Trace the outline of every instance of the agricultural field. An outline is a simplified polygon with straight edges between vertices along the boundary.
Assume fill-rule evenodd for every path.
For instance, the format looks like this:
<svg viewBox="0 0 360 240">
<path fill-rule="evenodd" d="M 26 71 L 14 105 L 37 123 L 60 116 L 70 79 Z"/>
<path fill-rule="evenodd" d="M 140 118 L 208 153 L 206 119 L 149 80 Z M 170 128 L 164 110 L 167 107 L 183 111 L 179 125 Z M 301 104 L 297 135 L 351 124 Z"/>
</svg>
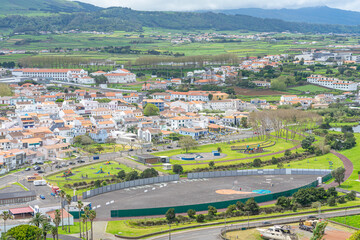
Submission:
<svg viewBox="0 0 360 240">
<path fill-rule="evenodd" d="M 294 87 L 289 89 L 290 90 L 294 90 L 299 92 L 299 93 L 303 92 L 307 92 L 316 94 L 320 94 L 321 93 L 335 91 L 333 90 L 319 86 L 313 85 L 308 84 L 310 85 L 306 85 Z"/>
<path fill-rule="evenodd" d="M 168 52 L 185 54 L 185 56 L 206 55 L 233 54 L 243 57 L 250 56 L 257 56 L 278 54 L 285 53 L 289 54 L 294 53 L 299 53 L 301 49 L 321 47 L 328 44 L 331 44 L 334 40 L 328 39 L 314 43 L 301 44 L 290 40 L 280 40 L 275 42 L 271 42 L 262 40 L 257 41 L 250 39 L 241 39 L 241 41 L 227 42 L 197 42 L 178 44 L 171 43 L 171 38 L 179 36 L 179 31 L 174 30 L 145 28 L 145 31 L 141 33 L 133 32 L 116 31 L 110 34 L 71 33 L 67 34 L 31 35 L 20 35 L 12 36 L 0 42 L 0 48 L 9 49 L 25 49 L 28 51 L 35 51 L 44 50 L 44 44 L 49 49 L 61 48 L 65 49 L 98 48 L 109 46 L 120 47 L 129 46 L 134 50 L 145 52 L 149 50 L 155 50 L 161 52 Z M 123 64 L 129 61 L 134 62 L 141 55 L 135 54 L 115 54 L 104 52 L 100 52 L 89 49 L 86 52 L 78 50 L 64 53 L 42 53 L 32 56 L 72 56 L 80 57 L 84 59 L 104 59 L 113 61 Z M 7 60 L 17 60 L 21 57 L 15 54 L 8 57 Z M 243 33 L 229 30 L 228 34 L 235 34 L 242 35 Z M 299 39 L 300 35 L 294 34 L 289 35 L 290 36 Z M 198 33 L 206 31 L 190 31 L 186 33 Z M 158 35 L 164 36 L 160 39 Z M 1 56 L 0 60 L 5 58 Z"/>
</svg>

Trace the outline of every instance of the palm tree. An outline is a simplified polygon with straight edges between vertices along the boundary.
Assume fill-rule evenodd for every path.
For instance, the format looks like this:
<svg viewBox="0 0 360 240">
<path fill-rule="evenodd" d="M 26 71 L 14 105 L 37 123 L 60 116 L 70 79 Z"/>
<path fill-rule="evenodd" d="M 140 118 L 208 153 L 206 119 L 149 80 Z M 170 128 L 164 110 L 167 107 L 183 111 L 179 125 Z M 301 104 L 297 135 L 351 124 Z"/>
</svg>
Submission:
<svg viewBox="0 0 360 240">
<path fill-rule="evenodd" d="M 72 199 L 72 197 L 68 194 L 66 195 L 66 199 L 68 206 L 68 214 L 69 212 L 70 206 Z M 68 219 L 68 223 L 67 221 L 68 227 L 68 231 L 70 234 L 70 226 L 69 217 Z"/>
<path fill-rule="evenodd" d="M 12 219 L 14 217 L 7 211 L 5 211 L 0 215 L 1 217 L 4 221 L 4 233 L 6 233 L 6 222 L 8 219 Z"/>
<path fill-rule="evenodd" d="M 53 235 L 53 240 L 59 239 L 57 238 L 58 232 L 58 227 L 54 226 L 52 226 L 51 231 L 52 237 Z"/>
<path fill-rule="evenodd" d="M 60 224 L 61 221 L 60 212 L 61 211 L 57 210 L 55 212 L 55 216 L 53 221 L 55 225 L 56 229 L 56 234 L 58 240 L 58 228 Z M 63 209 L 60 210 L 63 211 Z M 52 232 L 53 234 L 53 229 Z"/>
<path fill-rule="evenodd" d="M 88 240 L 88 230 L 87 219 L 89 218 L 89 214 L 90 210 L 89 206 L 87 206 L 84 208 L 85 212 L 85 221 L 86 235 L 86 239 Z"/>
<path fill-rule="evenodd" d="M 90 210 L 89 213 L 89 219 L 91 223 L 91 240 L 93 240 L 93 222 L 96 217 L 96 211 L 94 210 Z"/>
<path fill-rule="evenodd" d="M 87 220 L 86 217 L 85 213 L 84 215 L 83 213 L 81 219 L 84 226 L 83 227 L 84 231 L 85 229 L 85 224 Z M 83 235 L 85 238 L 85 233 Z M 87 231 L 86 234 L 87 236 Z"/>
<path fill-rule="evenodd" d="M 61 209 L 63 209 L 63 202 L 66 195 L 66 194 L 62 189 L 59 193 L 60 198 L 61 200 L 60 199 L 61 203 L 60 201 L 61 205 Z M 64 221 L 61 221 L 62 225 L 62 230 L 64 230 Z M 61 210 L 61 219 L 63 219 L 63 210 Z"/>
<path fill-rule="evenodd" d="M 79 218 L 80 220 L 81 215 L 80 217 L 81 214 L 81 211 L 84 205 L 82 202 L 82 201 L 79 200 L 77 206 L 79 214 Z M 82 237 L 81 226 L 81 222 L 79 219 L 80 236 L 81 239 Z"/>
<path fill-rule="evenodd" d="M 43 221 L 41 225 L 42 232 L 44 237 L 44 239 L 46 239 L 47 233 L 52 230 L 52 227 L 48 221 Z"/>
<path fill-rule="evenodd" d="M 32 224 L 36 226 L 36 227 L 40 227 L 41 224 L 47 220 L 45 216 L 40 213 L 36 213 L 35 215 L 30 222 Z"/>
</svg>

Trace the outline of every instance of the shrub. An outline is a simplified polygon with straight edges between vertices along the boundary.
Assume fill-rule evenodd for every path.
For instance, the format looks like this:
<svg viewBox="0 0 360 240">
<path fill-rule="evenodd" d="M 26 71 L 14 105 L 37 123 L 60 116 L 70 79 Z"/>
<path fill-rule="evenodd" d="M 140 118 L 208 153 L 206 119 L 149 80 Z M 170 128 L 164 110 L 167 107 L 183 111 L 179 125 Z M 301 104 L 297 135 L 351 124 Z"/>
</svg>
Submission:
<svg viewBox="0 0 360 240">
<path fill-rule="evenodd" d="M 196 216 L 196 220 L 199 224 L 200 223 L 204 222 L 205 218 L 206 217 L 202 214 L 200 214 Z"/>
<path fill-rule="evenodd" d="M 254 168 L 255 167 L 260 167 L 262 162 L 261 159 L 257 158 L 255 159 L 254 159 L 252 164 Z"/>
<path fill-rule="evenodd" d="M 208 206 L 208 215 L 213 216 L 215 216 L 217 212 L 217 209 L 216 208 L 212 206 Z"/>
<path fill-rule="evenodd" d="M 187 211 L 187 215 L 191 218 L 195 218 L 196 212 L 194 209 L 190 209 Z"/>
<path fill-rule="evenodd" d="M 328 198 L 327 202 L 329 206 L 335 206 L 336 205 L 336 201 L 335 197 L 332 196 Z"/>
<path fill-rule="evenodd" d="M 245 210 L 244 209 L 245 204 L 243 202 L 237 201 L 236 204 L 237 209 L 241 211 Z"/>
<path fill-rule="evenodd" d="M 338 203 L 343 204 L 341 203 L 346 203 L 346 201 L 345 196 L 341 196 L 338 200 Z"/>
<path fill-rule="evenodd" d="M 177 164 L 176 164 L 174 165 L 173 166 L 173 172 L 177 174 L 181 174 L 183 171 L 183 167 L 181 165 Z"/>
<path fill-rule="evenodd" d="M 354 201 L 356 198 L 356 192 L 354 191 L 349 192 L 351 193 L 346 194 L 346 198 L 350 201 Z"/>
<path fill-rule="evenodd" d="M 171 223 L 171 222 L 175 221 L 176 217 L 175 213 L 175 209 L 173 208 L 169 208 L 165 215 L 165 216 L 167 220 L 167 221 Z"/>
</svg>

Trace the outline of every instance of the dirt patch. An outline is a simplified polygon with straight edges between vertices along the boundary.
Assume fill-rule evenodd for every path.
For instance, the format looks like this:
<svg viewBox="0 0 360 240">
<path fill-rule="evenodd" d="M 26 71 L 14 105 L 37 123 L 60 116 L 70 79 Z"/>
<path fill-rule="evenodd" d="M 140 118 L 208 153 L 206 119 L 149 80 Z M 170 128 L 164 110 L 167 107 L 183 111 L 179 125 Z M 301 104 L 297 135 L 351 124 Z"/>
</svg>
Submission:
<svg viewBox="0 0 360 240">
<path fill-rule="evenodd" d="M 232 195 L 239 194 L 237 195 L 246 194 L 255 194 L 252 192 L 248 192 L 238 191 L 230 189 L 222 189 L 214 191 L 218 194 L 227 195 Z"/>
<path fill-rule="evenodd" d="M 287 93 L 279 91 L 277 91 L 269 89 L 247 89 L 238 87 L 234 87 L 235 92 L 237 95 L 254 96 L 258 96 L 275 95 L 280 95 L 287 94 Z"/>
</svg>

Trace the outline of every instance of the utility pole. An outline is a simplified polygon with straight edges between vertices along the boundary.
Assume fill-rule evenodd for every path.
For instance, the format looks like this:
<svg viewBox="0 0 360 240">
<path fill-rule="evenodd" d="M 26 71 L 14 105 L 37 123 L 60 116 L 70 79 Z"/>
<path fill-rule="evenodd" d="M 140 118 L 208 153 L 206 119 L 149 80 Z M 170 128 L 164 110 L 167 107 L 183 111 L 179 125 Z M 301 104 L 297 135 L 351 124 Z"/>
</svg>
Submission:
<svg viewBox="0 0 360 240">
<path fill-rule="evenodd" d="M 169 240 L 171 240 L 171 224 L 169 224 Z"/>
</svg>

